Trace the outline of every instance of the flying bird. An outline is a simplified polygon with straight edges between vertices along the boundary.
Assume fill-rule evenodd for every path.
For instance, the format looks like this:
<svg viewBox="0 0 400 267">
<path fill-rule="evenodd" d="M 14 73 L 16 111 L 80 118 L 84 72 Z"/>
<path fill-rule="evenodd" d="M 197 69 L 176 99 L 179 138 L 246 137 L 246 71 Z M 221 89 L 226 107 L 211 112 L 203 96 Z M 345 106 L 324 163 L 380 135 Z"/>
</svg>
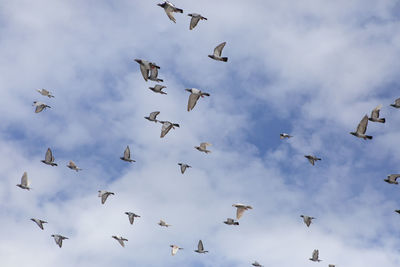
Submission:
<svg viewBox="0 0 400 267">
<path fill-rule="evenodd" d="M 171 253 L 173 257 L 178 251 L 179 250 L 180 250 L 184 249 L 176 245 L 170 245 L 171 249 L 172 247 Z"/>
<path fill-rule="evenodd" d="M 320 262 L 321 260 L 319 258 L 319 251 L 316 249 L 315 249 L 312 254 L 312 256 L 309 260 L 316 262 Z"/>
<path fill-rule="evenodd" d="M 33 104 L 33 106 L 37 107 L 35 109 L 35 113 L 39 113 L 45 109 L 47 108 L 51 108 L 51 107 L 44 103 L 36 101 L 34 101 Z"/>
<path fill-rule="evenodd" d="M 143 77 L 145 81 L 148 81 L 149 75 L 149 74 L 151 67 L 150 62 L 145 60 L 139 59 L 134 59 L 140 66 L 140 70 Z"/>
<path fill-rule="evenodd" d="M 197 250 L 193 250 L 196 252 L 202 254 L 200 253 L 204 253 L 204 254 L 208 252 L 209 251 L 204 250 L 204 246 L 203 245 L 202 240 L 199 240 L 198 244 L 198 248 Z"/>
<path fill-rule="evenodd" d="M 175 129 L 175 127 L 180 127 L 179 124 L 168 122 L 170 121 L 158 121 L 163 124 L 162 125 L 162 126 L 160 138 L 163 138 L 171 129 Z"/>
<path fill-rule="evenodd" d="M 130 212 L 125 212 L 126 215 L 128 215 L 130 224 L 133 224 L 134 220 L 135 217 L 139 218 L 140 216 L 134 213 Z"/>
<path fill-rule="evenodd" d="M 398 184 L 397 180 L 400 176 L 400 174 L 391 174 L 387 176 L 387 179 L 384 179 L 384 181 L 390 184 Z"/>
<path fill-rule="evenodd" d="M 284 138 L 290 139 L 288 138 L 294 137 L 286 133 L 281 133 L 280 135 L 280 139 L 286 139 Z"/>
<path fill-rule="evenodd" d="M 356 132 L 351 132 L 349 133 L 357 137 L 362 138 L 365 140 L 367 139 L 371 139 L 374 137 L 367 135 L 365 135 L 366 129 L 367 131 L 368 119 L 368 115 L 365 115 L 360 122 L 357 127 L 357 128 Z"/>
<path fill-rule="evenodd" d="M 44 230 L 43 224 L 48 222 L 46 222 L 46 221 L 34 218 L 29 219 L 31 220 L 37 224 L 40 229 Z"/>
<path fill-rule="evenodd" d="M 369 118 L 367 119 L 373 122 L 376 122 L 385 123 L 385 118 L 379 118 L 380 109 L 382 108 L 382 105 L 378 105 L 371 113 L 371 118 Z"/>
<path fill-rule="evenodd" d="M 396 108 L 400 108 L 400 98 L 399 98 L 395 100 L 395 103 L 390 105 L 391 106 Z"/>
<path fill-rule="evenodd" d="M 262 265 L 256 261 L 253 263 L 252 262 L 252 266 L 259 267 L 263 267 L 263 265 Z"/>
<path fill-rule="evenodd" d="M 210 96 L 210 94 L 208 93 L 203 92 L 200 90 L 195 88 L 192 88 L 188 89 L 184 89 L 192 94 L 189 95 L 189 97 L 187 109 L 188 112 L 194 108 L 199 98 L 202 97 L 202 98 L 205 96 Z"/>
<path fill-rule="evenodd" d="M 53 94 L 52 96 L 51 94 L 48 90 L 44 89 L 39 90 L 38 88 L 37 90 L 41 95 L 46 96 L 50 98 L 54 98 Z"/>
<path fill-rule="evenodd" d="M 129 146 L 127 146 L 124 152 L 124 153 L 123 157 L 120 157 L 121 160 L 129 162 L 136 162 L 136 161 L 130 158 L 130 150 Z"/>
<path fill-rule="evenodd" d="M 16 185 L 17 186 L 23 189 L 25 189 L 29 191 L 31 188 L 29 186 L 30 184 L 27 176 L 27 172 L 24 172 L 21 178 L 21 183 Z"/>
<path fill-rule="evenodd" d="M 191 168 L 192 167 L 184 163 L 178 163 L 179 166 L 180 164 L 181 173 L 184 174 L 184 172 L 185 172 L 187 168 Z"/>
<path fill-rule="evenodd" d="M 157 5 L 163 8 L 165 12 L 169 18 L 169 19 L 175 23 L 176 23 L 176 20 L 173 15 L 173 12 L 179 13 L 183 13 L 183 10 L 176 7 L 175 6 L 175 5 L 168 1 L 163 2 L 165 3 L 157 4 Z"/>
<path fill-rule="evenodd" d="M 207 56 L 215 60 L 220 61 L 227 62 L 228 60 L 228 58 L 226 57 L 221 57 L 222 51 L 224 47 L 226 44 L 226 42 L 224 42 L 220 44 L 216 47 L 215 47 L 213 55 L 209 55 Z"/>
<path fill-rule="evenodd" d="M 48 165 L 55 166 L 59 166 L 55 163 L 54 162 L 55 159 L 50 148 L 48 148 L 48 150 L 46 152 L 45 156 L 45 160 L 42 160 L 40 161 Z"/>
<path fill-rule="evenodd" d="M 166 86 L 161 85 L 157 84 L 153 87 L 149 87 L 149 89 L 156 93 L 164 94 L 166 95 L 167 93 L 161 90 L 164 88 L 166 88 Z"/>
<path fill-rule="evenodd" d="M 99 192 L 98 197 L 101 197 L 101 202 L 103 205 L 106 201 L 109 195 L 114 195 L 114 193 L 113 192 L 109 192 L 104 190 L 100 190 L 99 189 L 98 194 Z"/>
<path fill-rule="evenodd" d="M 196 13 L 191 13 L 193 14 L 189 14 L 187 15 L 191 17 L 190 25 L 189 29 L 191 30 L 196 27 L 199 21 L 202 20 L 207 20 L 207 18 L 206 18 L 201 15 Z"/>
<path fill-rule="evenodd" d="M 68 238 L 61 235 L 56 234 L 52 234 L 54 235 L 51 235 L 54 239 L 56 243 L 60 248 L 62 247 L 62 243 L 64 239 L 68 239 Z"/>
<path fill-rule="evenodd" d="M 163 79 L 159 79 L 158 76 L 158 69 L 159 69 L 161 68 L 154 63 L 150 63 L 150 73 L 149 80 L 157 82 L 163 82 Z"/>
<path fill-rule="evenodd" d="M 125 247 L 124 241 L 128 241 L 127 239 L 120 236 L 112 236 L 112 238 L 116 239 L 122 247 Z"/>
<path fill-rule="evenodd" d="M 146 119 L 150 121 L 156 122 L 157 124 L 158 120 L 156 118 L 159 113 L 160 115 L 160 111 L 154 111 L 153 113 L 152 111 L 148 117 L 143 117 Z"/>
<path fill-rule="evenodd" d="M 66 166 L 72 170 L 75 170 L 77 172 L 83 169 L 77 167 L 77 166 L 74 162 L 70 160 L 68 165 Z"/>
<path fill-rule="evenodd" d="M 207 150 L 207 146 L 211 146 L 212 144 L 205 142 L 203 142 L 199 145 L 201 146 L 195 146 L 195 147 L 198 151 L 203 152 L 207 154 L 207 153 L 211 153 L 211 151 L 209 150 Z"/>
<path fill-rule="evenodd" d="M 313 219 L 316 219 L 313 217 L 302 215 L 299 216 L 302 217 L 304 222 L 305 223 L 308 228 L 312 222 Z"/>
<path fill-rule="evenodd" d="M 161 221 L 157 224 L 163 227 L 168 227 L 173 225 L 168 224 L 163 220 L 159 220 Z"/>
<path fill-rule="evenodd" d="M 250 206 L 238 203 L 237 204 L 233 204 L 232 206 L 237 208 L 237 210 L 236 219 L 240 219 L 242 216 L 244 212 L 245 211 L 249 209 L 252 209 L 252 207 Z"/>
<path fill-rule="evenodd" d="M 227 218 L 227 220 L 223 222 L 226 224 L 229 225 L 239 225 L 239 222 L 238 222 L 231 218 Z"/>
<path fill-rule="evenodd" d="M 310 163 L 314 166 L 315 162 L 319 160 L 320 160 L 322 159 L 315 156 L 310 155 L 306 155 L 303 157 L 307 158 Z"/>
<path fill-rule="evenodd" d="M 331 264 L 329 264 L 328 267 L 335 267 L 335 265 Z"/>
</svg>

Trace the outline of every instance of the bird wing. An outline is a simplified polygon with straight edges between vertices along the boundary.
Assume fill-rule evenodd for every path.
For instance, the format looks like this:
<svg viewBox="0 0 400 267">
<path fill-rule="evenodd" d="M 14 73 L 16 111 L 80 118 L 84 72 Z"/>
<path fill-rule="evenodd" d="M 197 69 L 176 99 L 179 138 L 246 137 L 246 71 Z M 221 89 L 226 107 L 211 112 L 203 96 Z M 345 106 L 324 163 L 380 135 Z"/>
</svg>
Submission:
<svg viewBox="0 0 400 267">
<path fill-rule="evenodd" d="M 24 172 L 22 177 L 21 178 L 21 185 L 26 186 L 26 187 L 29 186 L 29 180 L 28 182 L 27 172 Z"/>
<path fill-rule="evenodd" d="M 360 122 L 357 127 L 357 128 L 356 132 L 360 134 L 365 134 L 367 127 L 368 121 L 368 117 L 369 116 L 365 115 Z"/>
<path fill-rule="evenodd" d="M 173 15 L 172 11 L 173 10 L 168 8 L 163 10 L 165 10 L 165 12 L 169 18 L 169 19 L 175 23 L 176 23 L 176 20 Z"/>
<path fill-rule="evenodd" d="M 372 112 L 371 114 L 371 118 L 375 118 L 375 119 L 379 118 L 380 109 L 382 108 L 382 105 L 378 105 Z"/>
<path fill-rule="evenodd" d="M 390 180 L 396 181 L 400 176 L 400 174 L 391 174 L 389 177 Z"/>
<path fill-rule="evenodd" d="M 237 219 L 240 219 L 241 218 L 243 214 L 246 209 L 243 207 L 237 207 Z"/>
<path fill-rule="evenodd" d="M 202 240 L 199 240 L 198 245 L 198 249 L 199 251 L 203 251 L 204 249 L 203 245 Z"/>
<path fill-rule="evenodd" d="M 129 217 L 130 224 L 133 224 L 134 220 L 134 214 L 131 213 L 128 215 Z"/>
<path fill-rule="evenodd" d="M 158 114 L 160 114 L 160 111 L 154 111 L 156 112 L 151 112 L 149 117 L 151 117 L 149 118 L 155 120 Z"/>
<path fill-rule="evenodd" d="M 317 260 L 319 256 L 319 251 L 318 250 L 314 250 L 313 253 L 312 259 L 313 258 L 315 260 Z"/>
<path fill-rule="evenodd" d="M 187 167 L 187 165 L 185 164 L 181 164 L 181 173 L 183 174 L 185 171 Z"/>
<path fill-rule="evenodd" d="M 400 105 L 400 98 L 399 98 L 395 100 L 395 104 L 398 105 Z"/>
<path fill-rule="evenodd" d="M 145 81 L 147 81 L 149 77 L 149 70 L 144 64 L 140 64 L 140 70 L 143 77 Z"/>
<path fill-rule="evenodd" d="M 69 161 L 69 167 L 73 168 L 77 168 L 76 164 L 72 161 Z"/>
<path fill-rule="evenodd" d="M 48 150 L 46 152 L 45 157 L 45 161 L 48 162 L 52 162 L 53 157 L 52 152 L 50 148 L 48 148 Z"/>
<path fill-rule="evenodd" d="M 126 246 L 124 244 L 124 240 L 123 242 L 122 238 L 118 238 L 120 239 L 117 239 L 120 245 L 123 247 Z"/>
<path fill-rule="evenodd" d="M 150 78 L 152 80 L 156 80 L 158 75 L 158 71 L 157 67 L 152 65 L 151 67 Z M 157 85 L 156 86 L 157 88 Z"/>
<path fill-rule="evenodd" d="M 197 102 L 198 98 L 199 100 L 200 95 L 191 93 L 189 97 L 187 111 L 188 111 L 192 110 L 195 106 Z"/>
<path fill-rule="evenodd" d="M 39 113 L 39 112 L 43 111 L 43 110 L 45 107 L 45 105 L 43 104 L 36 106 L 35 113 Z"/>
<path fill-rule="evenodd" d="M 127 146 L 124 152 L 124 158 L 126 159 L 130 159 L 130 150 L 129 146 Z"/>
<path fill-rule="evenodd" d="M 200 144 L 200 146 L 202 149 L 206 149 L 208 147 L 206 146 L 211 146 L 211 144 L 206 142 L 204 142 Z"/>
<path fill-rule="evenodd" d="M 191 31 L 194 27 L 195 28 L 198 23 L 200 19 L 200 17 L 198 16 L 192 16 L 190 23 L 190 29 Z"/>
<path fill-rule="evenodd" d="M 174 245 L 173 247 L 172 245 L 172 255 L 175 255 L 179 249 L 179 247 Z"/>
<path fill-rule="evenodd" d="M 161 136 L 160 136 L 161 138 L 165 136 L 170 130 L 172 128 L 172 124 L 171 123 L 167 123 L 167 122 L 163 124 L 162 129 Z"/>
<path fill-rule="evenodd" d="M 214 56 L 220 57 L 222 53 L 222 51 L 226 43 L 227 42 L 224 42 L 220 44 L 216 47 L 215 46 L 214 52 Z"/>
<path fill-rule="evenodd" d="M 107 192 L 103 193 L 101 196 L 101 201 L 103 205 L 106 201 L 109 195 L 109 193 Z"/>
</svg>

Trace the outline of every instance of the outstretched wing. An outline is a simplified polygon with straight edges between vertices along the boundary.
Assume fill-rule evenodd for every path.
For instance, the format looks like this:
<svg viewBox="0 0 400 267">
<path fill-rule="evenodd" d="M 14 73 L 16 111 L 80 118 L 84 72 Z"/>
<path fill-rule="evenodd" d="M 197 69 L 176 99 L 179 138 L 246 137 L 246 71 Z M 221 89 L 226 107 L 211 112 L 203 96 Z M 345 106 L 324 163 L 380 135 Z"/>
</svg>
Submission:
<svg viewBox="0 0 400 267">
<path fill-rule="evenodd" d="M 50 148 L 48 148 L 48 150 L 46 152 L 45 157 L 45 161 L 48 162 L 52 162 L 52 161 L 54 158 L 52 154 L 52 152 Z"/>
<path fill-rule="evenodd" d="M 22 177 L 21 178 L 21 185 L 26 186 L 26 187 L 29 186 L 29 180 L 28 182 L 27 172 L 24 172 Z"/>
<path fill-rule="evenodd" d="M 226 44 L 226 42 L 224 42 L 220 44 L 214 49 L 214 56 L 220 57 L 222 53 L 222 51 L 224 47 Z"/>
<path fill-rule="evenodd" d="M 130 159 L 130 150 L 129 146 L 127 146 L 124 152 L 124 158 L 126 159 Z"/>
<path fill-rule="evenodd" d="M 368 117 L 369 116 L 365 115 L 358 125 L 356 132 L 360 134 L 365 134 L 367 127 L 368 121 Z"/>
<path fill-rule="evenodd" d="M 144 64 L 140 64 L 140 70 L 143 77 L 145 81 L 147 81 L 149 77 L 149 70 Z"/>
<path fill-rule="evenodd" d="M 237 207 L 237 219 L 240 219 L 242 216 L 245 210 L 245 208 L 243 207 Z"/>
<path fill-rule="evenodd" d="M 160 111 L 154 111 L 156 112 L 151 112 L 149 117 L 151 118 L 149 119 L 155 120 L 157 115 L 160 114 Z"/>
<path fill-rule="evenodd" d="M 203 245 L 202 240 L 199 240 L 198 245 L 198 249 L 199 251 L 203 251 L 204 249 Z"/>
<path fill-rule="evenodd" d="M 200 17 L 198 16 L 192 16 L 190 23 L 190 29 L 191 31 L 194 27 L 195 28 L 198 23 L 200 19 Z"/>
<path fill-rule="evenodd" d="M 198 99 L 199 99 L 200 95 L 199 94 L 195 94 L 191 93 L 189 97 L 187 111 L 189 111 L 193 109 L 196 104 Z"/>
<path fill-rule="evenodd" d="M 371 118 L 378 119 L 379 117 L 380 110 L 382 107 L 382 105 L 378 105 L 372 112 L 371 114 Z"/>
</svg>

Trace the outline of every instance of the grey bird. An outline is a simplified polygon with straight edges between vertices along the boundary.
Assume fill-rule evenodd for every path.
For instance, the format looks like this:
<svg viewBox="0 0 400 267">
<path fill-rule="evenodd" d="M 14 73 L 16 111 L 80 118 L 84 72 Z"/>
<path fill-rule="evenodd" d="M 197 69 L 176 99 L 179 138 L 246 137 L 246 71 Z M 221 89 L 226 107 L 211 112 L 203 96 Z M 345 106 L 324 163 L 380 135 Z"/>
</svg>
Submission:
<svg viewBox="0 0 400 267">
<path fill-rule="evenodd" d="M 253 263 L 252 262 L 252 266 L 259 267 L 263 267 L 263 265 L 262 265 L 256 261 Z"/>
<path fill-rule="evenodd" d="M 145 81 L 147 81 L 149 77 L 149 73 L 151 68 L 150 62 L 145 60 L 139 59 L 134 59 L 140 66 L 140 70 L 143 77 Z"/>
<path fill-rule="evenodd" d="M 242 216 L 245 211 L 249 209 L 254 209 L 250 206 L 238 203 L 237 204 L 233 204 L 232 206 L 237 208 L 236 219 L 238 219 L 239 220 Z"/>
<path fill-rule="evenodd" d="M 191 168 L 192 167 L 184 163 L 178 163 L 179 166 L 180 164 L 181 173 L 184 174 L 184 172 L 185 172 L 187 168 Z"/>
<path fill-rule="evenodd" d="M 48 222 L 46 222 L 46 221 L 34 218 L 29 219 L 31 220 L 37 224 L 40 229 L 44 230 L 44 228 L 43 224 Z"/>
<path fill-rule="evenodd" d="M 286 139 L 284 138 L 290 139 L 288 138 L 294 137 L 286 133 L 281 133 L 280 135 L 280 139 Z"/>
<path fill-rule="evenodd" d="M 205 250 L 204 251 L 204 247 L 201 239 L 200 241 L 199 239 L 198 246 L 197 250 L 193 250 L 196 252 L 202 254 L 202 253 L 204 254 L 209 252 Z"/>
<path fill-rule="evenodd" d="M 48 150 L 46 152 L 45 156 L 45 160 L 42 160 L 40 161 L 48 165 L 55 166 L 59 166 L 55 163 L 54 162 L 55 158 L 54 157 L 52 154 L 52 152 L 50 148 L 48 148 Z"/>
<path fill-rule="evenodd" d="M 231 218 L 227 218 L 227 220 L 223 222 L 226 224 L 229 225 L 239 225 L 239 222 L 238 222 Z"/>
<path fill-rule="evenodd" d="M 215 47 L 213 55 L 209 55 L 207 56 L 215 60 L 220 61 L 227 62 L 228 60 L 228 58 L 226 57 L 221 57 L 222 51 L 224 47 L 226 44 L 226 42 L 224 42 L 220 44 L 216 47 Z"/>
<path fill-rule="evenodd" d="M 210 94 L 208 93 L 203 92 L 200 90 L 195 88 L 191 88 L 189 89 L 184 89 L 187 91 L 191 93 L 189 97 L 188 102 L 187 110 L 188 112 L 194 108 L 199 98 L 202 97 L 202 98 L 205 96 L 210 96 Z"/>
<path fill-rule="evenodd" d="M 157 5 L 163 8 L 169 19 L 175 23 L 176 23 L 176 20 L 173 15 L 173 12 L 178 13 L 183 13 L 183 10 L 176 7 L 175 6 L 175 5 L 168 1 L 163 2 L 165 3 L 157 4 Z"/>
<path fill-rule="evenodd" d="M 191 17 L 190 25 L 189 29 L 191 30 L 196 27 L 199 21 L 202 20 L 206 20 L 208 19 L 199 14 L 195 13 L 192 13 L 187 15 Z"/>
<path fill-rule="evenodd" d="M 39 113 L 45 109 L 47 108 L 51 108 L 51 107 L 44 103 L 36 101 L 34 101 L 33 104 L 33 106 L 37 107 L 35 109 L 35 113 Z"/>
<path fill-rule="evenodd" d="M 163 220 L 159 220 L 161 221 L 157 224 L 163 227 L 168 227 L 173 225 L 168 224 Z"/>
<path fill-rule="evenodd" d="M 306 155 L 303 157 L 307 158 L 310 163 L 314 166 L 316 161 L 317 161 L 322 159 L 312 155 Z"/>
<path fill-rule="evenodd" d="M 209 150 L 207 150 L 207 146 L 211 146 L 212 144 L 205 142 L 203 142 L 199 145 L 201 146 L 195 146 L 195 147 L 198 151 L 203 152 L 207 154 L 207 153 L 211 153 L 211 151 Z"/>
<path fill-rule="evenodd" d="M 136 218 L 140 218 L 140 216 L 132 212 L 125 212 L 126 215 L 128 215 L 130 224 L 133 224 L 135 216 Z"/>
<path fill-rule="evenodd" d="M 166 86 L 157 84 L 153 87 L 149 87 L 149 89 L 156 93 L 164 94 L 166 95 L 167 93 L 161 90 L 164 88 L 166 88 Z"/>
<path fill-rule="evenodd" d="M 104 190 L 100 190 L 99 189 L 98 194 L 99 192 L 98 197 L 101 197 L 101 202 L 103 205 L 106 201 L 109 195 L 114 195 L 114 193 L 113 192 L 109 192 Z"/>
<path fill-rule="evenodd" d="M 390 184 L 398 184 L 397 180 L 400 176 L 400 174 L 391 174 L 387 176 L 387 179 L 384 179 L 384 181 Z"/>
<path fill-rule="evenodd" d="M 173 257 L 178 251 L 184 249 L 176 245 L 170 245 L 171 249 L 172 247 L 171 253 Z"/>
<path fill-rule="evenodd" d="M 163 82 L 163 79 L 158 78 L 158 69 L 159 69 L 161 68 L 154 63 L 150 63 L 150 73 L 149 80 L 157 82 Z"/>
<path fill-rule="evenodd" d="M 331 264 L 329 264 L 328 267 L 335 267 L 335 265 Z"/>
<path fill-rule="evenodd" d="M 382 105 L 378 105 L 371 113 L 371 118 L 369 118 L 367 119 L 373 122 L 376 122 L 385 123 L 385 118 L 379 118 L 380 109 L 382 108 Z"/>
<path fill-rule="evenodd" d="M 313 219 L 316 219 L 313 217 L 302 215 L 299 216 L 302 217 L 304 222 L 305 223 L 308 228 L 312 222 Z"/>
<path fill-rule="evenodd" d="M 61 249 L 62 245 L 63 240 L 68 239 L 68 238 L 61 235 L 56 234 L 52 234 L 54 235 L 51 235 L 54 239 L 57 245 L 58 245 Z"/>
<path fill-rule="evenodd" d="M 146 119 L 150 121 L 156 122 L 157 124 L 158 120 L 156 118 L 158 114 L 159 116 L 160 112 L 161 111 L 154 111 L 153 113 L 152 111 L 148 117 L 143 117 Z"/>
<path fill-rule="evenodd" d="M 368 115 L 365 115 L 360 122 L 357 127 L 356 132 L 351 132 L 349 133 L 359 138 L 363 138 L 364 140 L 368 139 L 372 139 L 374 137 L 367 135 L 365 135 L 366 129 L 367 131 L 368 119 Z"/>
<path fill-rule="evenodd" d="M 390 106 L 397 108 L 400 108 L 400 98 L 396 99 L 394 104 L 390 104 Z"/>
<path fill-rule="evenodd" d="M 162 126 L 160 138 L 163 138 L 171 129 L 175 129 L 175 127 L 180 127 L 179 124 L 168 122 L 170 121 L 158 121 L 163 124 L 162 125 Z"/>
<path fill-rule="evenodd" d="M 124 241 L 128 241 L 127 239 L 120 236 L 112 236 L 112 238 L 116 239 L 122 247 L 125 247 Z"/>
<path fill-rule="evenodd" d="M 50 98 L 54 98 L 53 94 L 52 96 L 51 94 L 48 90 L 44 89 L 39 90 L 38 88 L 37 90 L 41 95 L 46 96 Z"/>
<path fill-rule="evenodd" d="M 70 160 L 68 165 L 66 166 L 72 170 L 75 170 L 77 172 L 81 170 L 83 170 L 77 166 L 72 160 Z"/>
<path fill-rule="evenodd" d="M 131 157 L 130 154 L 130 150 L 129 146 L 127 146 L 124 152 L 124 153 L 123 157 L 120 157 L 121 160 L 129 162 L 137 162 L 129 157 Z"/>
<path fill-rule="evenodd" d="M 319 258 L 319 251 L 316 249 L 315 249 L 312 254 L 312 256 L 309 260 L 316 262 L 320 262 L 321 260 Z"/>
<path fill-rule="evenodd" d="M 17 186 L 23 189 L 25 189 L 29 191 L 31 188 L 29 186 L 30 184 L 27 176 L 27 172 L 24 172 L 21 178 L 21 183 L 16 185 Z"/>
</svg>

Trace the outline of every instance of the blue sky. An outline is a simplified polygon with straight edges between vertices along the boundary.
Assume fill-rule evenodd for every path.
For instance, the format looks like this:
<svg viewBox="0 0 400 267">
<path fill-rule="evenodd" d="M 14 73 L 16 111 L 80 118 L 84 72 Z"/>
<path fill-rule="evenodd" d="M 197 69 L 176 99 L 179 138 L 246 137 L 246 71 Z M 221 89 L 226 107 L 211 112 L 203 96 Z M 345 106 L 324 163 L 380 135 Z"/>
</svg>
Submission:
<svg viewBox="0 0 400 267">
<path fill-rule="evenodd" d="M 20 1 L 1 3 L 0 36 L 0 113 L 0 155 L 1 159 L 0 210 L 2 217 L 0 256 L 4 266 L 133 266 L 250 266 L 255 259 L 265 266 L 355 266 L 399 266 L 399 215 L 393 211 L 399 209 L 398 186 L 382 182 L 388 174 L 399 172 L 399 146 L 400 111 L 388 106 L 400 97 L 399 78 L 400 27 L 397 1 L 256 1 L 245 4 L 241 1 L 173 1 L 184 13 L 175 15 L 177 22 L 173 24 L 155 1 Z M 164 79 L 167 95 L 155 94 L 147 88 L 155 83 L 143 81 L 135 57 L 155 62 L 160 66 L 159 77 Z M 367 132 L 375 138 L 365 141 L 350 135 L 365 114 L 369 114 L 378 104 L 382 104 L 381 116 L 386 118 L 386 124 L 369 123 Z M 142 118 L 155 110 L 161 111 L 158 118 L 178 123 L 182 126 L 159 138 L 161 126 Z M 232 204 L 240 202 L 254 207 L 240 219 L 240 227 L 230 227 L 221 222 L 236 215 Z M 212 96 L 200 99 L 193 111 L 185 111 L 189 94 L 184 89 L 193 87 L 209 92 Z M 207 57 L 223 41 L 227 42 L 223 52 L 230 60 L 226 63 L 214 61 Z M 188 13 L 199 13 L 208 18 L 190 32 Z M 50 167 L 40 162 L 49 146 L 53 151 L 58 167 Z M 33 189 L 28 192 L 15 187 L 26 170 Z M 119 159 L 127 144 L 136 163 L 129 164 Z M 101 206 L 97 190 L 108 190 L 116 193 Z M 52 107 L 36 115 L 32 104 L 34 100 L 46 103 Z M 70 237 L 59 250 L 50 234 L 60 234 Z M 194 149 L 201 142 L 211 142 L 211 153 L 206 155 Z M 210 254 L 198 255 L 193 252 L 200 238 Z M 33 216 L 49 222 L 43 232 L 30 220 Z M 301 214 L 317 217 L 309 229 L 302 223 Z M 35 92 L 42 87 L 50 90 L 56 97 L 50 100 Z M 323 160 L 311 167 L 304 154 L 315 154 Z M 111 235 L 122 235 L 129 240 L 125 248 L 120 247 Z M 84 170 L 76 174 L 65 166 L 71 159 Z M 322 262 L 315 263 L 308 260 L 314 249 L 319 249 Z M 133 225 L 129 224 L 126 210 L 142 215 Z M 170 254 L 170 243 L 185 248 L 173 258 Z M 182 176 L 177 162 L 185 162 L 193 166 Z M 167 229 L 157 226 L 161 218 L 174 226 Z M 281 131 L 295 136 L 288 140 L 279 140 Z"/>
</svg>

